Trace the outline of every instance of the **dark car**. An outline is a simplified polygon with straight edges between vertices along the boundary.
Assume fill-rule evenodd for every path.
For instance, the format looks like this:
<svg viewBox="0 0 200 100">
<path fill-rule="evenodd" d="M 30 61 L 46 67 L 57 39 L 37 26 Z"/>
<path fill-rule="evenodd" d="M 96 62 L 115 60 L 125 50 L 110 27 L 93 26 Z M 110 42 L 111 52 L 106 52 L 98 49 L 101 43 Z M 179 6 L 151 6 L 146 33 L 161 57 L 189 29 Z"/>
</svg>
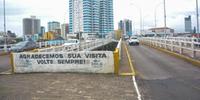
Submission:
<svg viewBox="0 0 200 100">
<path fill-rule="evenodd" d="M 35 49 L 37 46 L 35 42 L 33 41 L 22 41 L 24 42 L 20 42 L 11 47 L 11 51 L 16 52 L 20 52 L 24 51 L 31 50 Z"/>
</svg>

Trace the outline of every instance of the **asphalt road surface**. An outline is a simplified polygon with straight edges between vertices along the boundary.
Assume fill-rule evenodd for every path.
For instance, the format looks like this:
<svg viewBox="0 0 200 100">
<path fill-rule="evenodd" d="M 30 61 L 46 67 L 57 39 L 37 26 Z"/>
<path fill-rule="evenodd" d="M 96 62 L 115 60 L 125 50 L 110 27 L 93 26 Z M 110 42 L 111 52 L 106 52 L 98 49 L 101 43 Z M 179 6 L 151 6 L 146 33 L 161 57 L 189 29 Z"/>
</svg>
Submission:
<svg viewBox="0 0 200 100">
<path fill-rule="evenodd" d="M 136 70 L 138 74 L 137 75 L 137 80 L 142 97 L 142 100 L 200 100 L 200 68 L 199 68 L 181 60 L 163 53 L 154 49 L 144 46 L 129 46 L 129 51 L 132 57 L 135 64 Z"/>
<path fill-rule="evenodd" d="M 10 60 L 10 56 L 8 55 L 3 55 L 5 56 L 0 56 L 0 72 L 6 71 L 10 69 L 11 69 Z"/>
</svg>

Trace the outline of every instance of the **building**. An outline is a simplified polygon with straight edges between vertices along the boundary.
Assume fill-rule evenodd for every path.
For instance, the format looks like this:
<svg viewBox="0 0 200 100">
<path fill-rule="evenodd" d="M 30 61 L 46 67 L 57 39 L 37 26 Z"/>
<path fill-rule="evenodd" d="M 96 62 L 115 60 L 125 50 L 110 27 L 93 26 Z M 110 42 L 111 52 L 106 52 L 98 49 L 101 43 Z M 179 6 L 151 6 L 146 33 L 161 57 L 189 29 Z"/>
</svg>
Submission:
<svg viewBox="0 0 200 100">
<path fill-rule="evenodd" d="M 147 35 L 147 34 L 149 35 L 152 34 L 150 35 L 154 34 L 158 36 L 167 36 L 172 35 L 170 36 L 174 35 L 174 29 L 172 29 L 168 27 L 156 27 L 158 28 L 153 28 L 149 29 L 146 33 L 145 31 L 143 35 Z"/>
<path fill-rule="evenodd" d="M 60 23 L 56 21 L 51 21 L 53 22 L 48 22 L 48 32 L 59 32 L 61 31 L 57 31 L 61 29 L 60 27 Z M 58 33 L 56 34 L 60 34 L 62 33 Z"/>
<path fill-rule="evenodd" d="M 42 37 L 43 37 L 43 36 L 45 32 L 45 27 L 43 26 L 40 27 L 40 32 L 39 36 Z"/>
<path fill-rule="evenodd" d="M 50 31 L 51 32 L 47 32 L 43 35 L 43 39 L 46 40 L 52 40 L 56 39 L 56 36 L 54 32 Z"/>
<path fill-rule="evenodd" d="M 67 36 L 65 35 L 69 34 L 69 24 L 62 24 L 61 27 L 61 37 L 66 38 Z"/>
<path fill-rule="evenodd" d="M 187 16 L 189 17 L 185 17 L 185 32 L 192 33 L 192 27 L 191 16 Z"/>
<path fill-rule="evenodd" d="M 128 19 L 123 19 L 125 20 L 120 20 L 120 22 L 118 24 L 118 29 L 123 31 L 123 35 L 131 36 L 132 34 L 132 21 Z"/>
<path fill-rule="evenodd" d="M 40 24 L 41 26 L 40 19 L 37 19 L 36 16 L 31 16 L 31 18 L 24 18 L 23 21 L 23 35 L 30 36 L 34 35 L 35 34 L 39 34 L 40 32 L 40 26 L 41 28 Z"/>
<path fill-rule="evenodd" d="M 119 40 L 120 40 L 121 36 L 122 37 L 123 32 L 120 28 L 119 30 L 115 30 L 114 33 L 114 39 Z"/>
<path fill-rule="evenodd" d="M 100 34 L 107 35 L 109 33 L 113 32 L 114 30 L 114 24 L 112 23 L 114 23 L 113 19 L 114 21 L 113 14 L 113 0 L 100 0 L 100 10 L 99 8 L 100 14 Z"/>
<path fill-rule="evenodd" d="M 69 18 L 70 23 L 69 24 L 69 32 L 72 33 L 78 33 L 82 32 L 83 34 L 86 33 L 92 33 L 97 34 L 103 36 L 107 34 L 108 33 L 113 32 L 114 28 L 113 19 L 113 0 L 69 0 Z"/>
</svg>

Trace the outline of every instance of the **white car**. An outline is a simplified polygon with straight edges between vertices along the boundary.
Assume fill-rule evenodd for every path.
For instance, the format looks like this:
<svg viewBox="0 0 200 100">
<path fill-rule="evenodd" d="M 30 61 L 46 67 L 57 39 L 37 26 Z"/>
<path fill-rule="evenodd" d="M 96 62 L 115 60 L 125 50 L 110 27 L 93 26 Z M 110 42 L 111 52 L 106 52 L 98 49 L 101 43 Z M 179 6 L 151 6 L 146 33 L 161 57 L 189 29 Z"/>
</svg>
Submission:
<svg viewBox="0 0 200 100">
<path fill-rule="evenodd" d="M 66 41 L 65 42 L 63 45 L 63 46 L 76 45 L 80 43 L 78 39 L 70 39 Z"/>
<path fill-rule="evenodd" d="M 128 42 L 130 46 L 131 45 L 139 45 L 139 41 L 137 37 L 131 37 Z"/>
</svg>

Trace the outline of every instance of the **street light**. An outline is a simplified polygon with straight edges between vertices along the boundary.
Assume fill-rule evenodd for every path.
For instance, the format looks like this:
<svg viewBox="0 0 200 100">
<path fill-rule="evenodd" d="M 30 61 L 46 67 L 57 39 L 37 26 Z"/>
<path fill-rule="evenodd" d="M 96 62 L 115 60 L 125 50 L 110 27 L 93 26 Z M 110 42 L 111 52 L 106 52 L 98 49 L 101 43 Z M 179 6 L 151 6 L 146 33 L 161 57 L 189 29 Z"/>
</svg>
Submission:
<svg viewBox="0 0 200 100">
<path fill-rule="evenodd" d="M 196 12 L 197 24 L 197 33 L 199 33 L 199 18 L 198 5 L 198 0 L 196 0 Z M 200 37 L 200 36 L 199 35 L 199 37 Z"/>
<path fill-rule="evenodd" d="M 4 22 L 4 35 L 5 33 L 4 37 L 5 35 L 4 39 L 5 37 L 4 46 L 4 51 L 7 52 L 7 39 L 6 26 L 6 17 L 5 4 L 5 0 L 3 0 L 3 8 Z"/>
<path fill-rule="evenodd" d="M 166 5 L 165 0 L 164 1 L 164 26 L 166 29 L 167 24 L 166 26 Z"/>
</svg>

